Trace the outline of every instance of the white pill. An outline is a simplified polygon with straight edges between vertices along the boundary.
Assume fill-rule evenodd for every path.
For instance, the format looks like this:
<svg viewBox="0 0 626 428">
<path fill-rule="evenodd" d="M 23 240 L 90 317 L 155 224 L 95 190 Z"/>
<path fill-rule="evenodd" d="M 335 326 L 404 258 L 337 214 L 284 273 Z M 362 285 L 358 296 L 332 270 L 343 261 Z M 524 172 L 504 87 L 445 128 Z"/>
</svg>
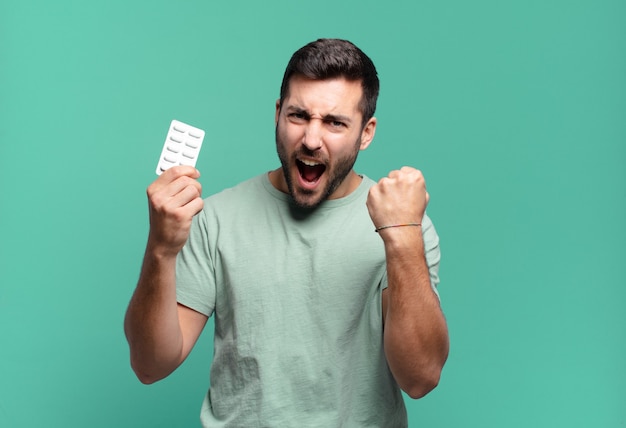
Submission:
<svg viewBox="0 0 626 428">
<path fill-rule="evenodd" d="M 200 149 L 205 135 L 205 131 L 175 120 L 173 120 L 170 125 L 162 150 L 160 160 L 155 171 L 159 175 L 173 166 L 178 165 L 186 165 L 195 166 Z"/>
</svg>

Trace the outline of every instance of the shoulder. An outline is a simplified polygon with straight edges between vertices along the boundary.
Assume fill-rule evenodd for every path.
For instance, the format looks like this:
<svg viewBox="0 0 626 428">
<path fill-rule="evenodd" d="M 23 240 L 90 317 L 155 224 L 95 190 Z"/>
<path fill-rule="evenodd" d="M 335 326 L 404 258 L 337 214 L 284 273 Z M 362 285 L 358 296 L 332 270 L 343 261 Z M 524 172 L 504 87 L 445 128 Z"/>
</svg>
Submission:
<svg viewBox="0 0 626 428">
<path fill-rule="evenodd" d="M 237 220 L 254 218 L 264 212 L 270 211 L 273 206 L 278 202 L 280 206 L 281 193 L 272 188 L 266 173 L 248 179 L 239 183 L 234 186 L 224 189 L 204 199 L 204 206 L 202 211 L 199 216 L 205 221 L 211 223 L 218 223 L 225 224 Z"/>
<path fill-rule="evenodd" d="M 231 187 L 226 188 L 220 191 L 205 198 L 205 201 L 211 201 L 216 199 L 218 200 L 231 197 L 238 194 L 245 194 L 251 192 L 260 187 L 262 187 L 262 183 L 261 183 L 264 178 L 264 174 L 261 174 L 248 179 L 237 184 Z"/>
<path fill-rule="evenodd" d="M 378 183 L 374 180 L 365 175 L 361 174 L 362 180 L 361 186 L 366 188 L 368 189 Z"/>
<path fill-rule="evenodd" d="M 205 210 L 217 209 L 230 207 L 237 208 L 242 206 L 249 205 L 260 198 L 266 197 L 267 192 L 264 189 L 263 180 L 267 180 L 265 176 L 261 174 L 241 182 L 233 186 L 222 190 L 205 198 Z"/>
</svg>

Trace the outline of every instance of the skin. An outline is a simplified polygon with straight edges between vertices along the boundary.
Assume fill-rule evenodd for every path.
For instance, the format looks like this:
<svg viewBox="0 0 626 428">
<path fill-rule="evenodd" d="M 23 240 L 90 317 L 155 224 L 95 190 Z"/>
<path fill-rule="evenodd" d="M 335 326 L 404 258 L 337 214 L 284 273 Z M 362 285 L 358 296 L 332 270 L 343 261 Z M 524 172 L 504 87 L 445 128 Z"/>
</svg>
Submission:
<svg viewBox="0 0 626 428">
<path fill-rule="evenodd" d="M 372 118 L 364 124 L 358 106 L 362 91 L 360 82 L 337 79 L 318 81 L 295 75 L 291 80 L 289 94 L 281 105 L 277 100 L 275 117 L 276 129 L 277 151 L 283 167 L 270 173 L 270 180 L 277 189 L 291 194 L 297 204 L 304 207 L 314 207 L 324 200 L 344 197 L 357 188 L 362 180 L 352 169 L 359 151 L 368 147 L 375 134 L 376 119 Z M 313 163 L 321 163 L 327 166 L 325 171 L 316 183 L 308 183 L 300 176 L 297 165 L 298 161 Z"/>
<path fill-rule="evenodd" d="M 384 242 L 387 263 L 388 287 L 383 292 L 384 348 L 389 367 L 400 387 L 412 398 L 421 398 L 436 387 L 448 354 L 449 342 L 446 322 L 437 297 L 431 287 L 426 261 L 421 227 L 400 227 L 381 230 L 379 233 Z M 393 171 L 370 189 L 367 201 L 367 207 L 374 224 L 378 226 L 409 223 L 421 223 L 429 198 L 422 173 L 414 168 L 404 167 L 397 171 Z"/>
<path fill-rule="evenodd" d="M 147 190 L 150 218 L 150 230 L 140 277 L 126 313 L 124 328 L 130 348 L 131 365 L 140 381 L 147 384 L 157 381 L 167 376 L 183 362 L 191 350 L 207 321 L 206 316 L 177 303 L 175 287 L 175 272 L 176 256 L 183 246 L 188 236 L 193 216 L 202 210 L 201 185 L 197 180 L 199 173 L 195 168 L 187 166 L 178 166 L 167 170 L 152 183 Z"/>
<path fill-rule="evenodd" d="M 195 168 L 180 166 L 167 170 L 153 182 L 147 190 L 150 213 L 150 231 L 140 278 L 126 314 L 125 330 L 130 347 L 131 364 L 141 382 L 152 383 L 167 376 L 186 359 L 207 321 L 207 317 L 175 302 L 175 261 L 188 236 L 192 218 L 202 209 L 201 188 L 198 181 L 199 173 Z M 276 188 L 291 195 L 299 206 L 314 207 L 325 200 L 344 197 L 356 189 L 362 180 L 352 168 L 358 152 L 368 147 L 374 136 L 377 122 L 374 117 L 364 123 L 358 107 L 362 94 L 361 82 L 348 81 L 342 78 L 318 81 L 295 75 L 290 82 L 289 93 L 282 105 L 277 101 L 275 114 L 277 149 L 282 167 L 270 172 L 269 179 Z M 422 397 L 436 386 L 448 353 L 448 336 L 446 323 L 437 298 L 431 289 L 421 230 L 418 226 L 380 230 L 387 258 L 388 286 L 383 295 L 384 348 L 391 371 L 401 388 L 414 398 Z M 422 221 L 429 198 L 421 171 L 405 167 L 391 173 L 370 189 L 366 207 L 375 226 Z M 314 182 L 303 179 L 298 168 L 298 162 L 324 165 L 323 173 Z"/>
</svg>

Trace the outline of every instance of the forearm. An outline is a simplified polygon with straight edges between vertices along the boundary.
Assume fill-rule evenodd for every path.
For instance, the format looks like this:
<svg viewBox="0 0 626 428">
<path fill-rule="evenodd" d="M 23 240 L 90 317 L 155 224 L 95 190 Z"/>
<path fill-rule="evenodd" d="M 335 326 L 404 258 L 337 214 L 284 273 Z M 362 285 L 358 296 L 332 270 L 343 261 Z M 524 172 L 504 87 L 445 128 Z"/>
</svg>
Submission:
<svg viewBox="0 0 626 428">
<path fill-rule="evenodd" d="M 424 247 L 421 228 L 403 228 L 403 229 L 384 231 L 387 262 L 388 282 L 384 331 L 384 345 L 389 366 L 398 384 L 413 398 L 419 398 L 434 388 L 437 384 L 448 353 L 448 336 L 446 322 L 440 307 L 439 301 L 430 284 L 430 278 L 424 252 Z"/>
<path fill-rule="evenodd" d="M 130 347 L 131 365 L 140 380 L 145 383 L 152 383 L 169 375 L 182 361 L 183 338 L 179 322 L 177 307 L 175 281 L 175 256 L 159 254 L 148 246 L 144 259 L 140 277 L 134 294 L 130 302 L 125 319 L 125 332 Z"/>
</svg>

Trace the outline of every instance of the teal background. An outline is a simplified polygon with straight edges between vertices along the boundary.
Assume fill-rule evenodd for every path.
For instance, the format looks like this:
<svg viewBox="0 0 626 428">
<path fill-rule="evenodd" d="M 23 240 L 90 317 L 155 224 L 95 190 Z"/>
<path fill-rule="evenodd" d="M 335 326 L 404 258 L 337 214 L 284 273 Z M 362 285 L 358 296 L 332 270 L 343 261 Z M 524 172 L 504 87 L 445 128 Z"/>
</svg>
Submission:
<svg viewBox="0 0 626 428">
<path fill-rule="evenodd" d="M 356 170 L 377 179 L 406 164 L 424 170 L 431 195 L 429 210 L 442 239 L 441 294 L 453 345 L 439 387 L 423 400 L 407 401 L 411 427 L 625 427 L 626 421 L 626 3 L 622 1 L 375 1 L 367 0 L 300 2 L 120 1 L 2 1 L 0 8 L 0 427 L 197 427 L 199 408 L 208 384 L 212 332 L 208 328 L 186 363 L 169 378 L 151 386 L 140 385 L 131 372 L 121 321 L 137 278 L 147 234 L 146 186 L 155 178 L 154 170 L 170 120 L 176 118 L 208 131 L 199 163 L 205 196 L 277 166 L 273 137 L 274 104 L 287 60 L 295 49 L 318 37 L 343 37 L 356 42 L 376 62 L 381 80 L 377 137 L 359 159 Z"/>
</svg>

